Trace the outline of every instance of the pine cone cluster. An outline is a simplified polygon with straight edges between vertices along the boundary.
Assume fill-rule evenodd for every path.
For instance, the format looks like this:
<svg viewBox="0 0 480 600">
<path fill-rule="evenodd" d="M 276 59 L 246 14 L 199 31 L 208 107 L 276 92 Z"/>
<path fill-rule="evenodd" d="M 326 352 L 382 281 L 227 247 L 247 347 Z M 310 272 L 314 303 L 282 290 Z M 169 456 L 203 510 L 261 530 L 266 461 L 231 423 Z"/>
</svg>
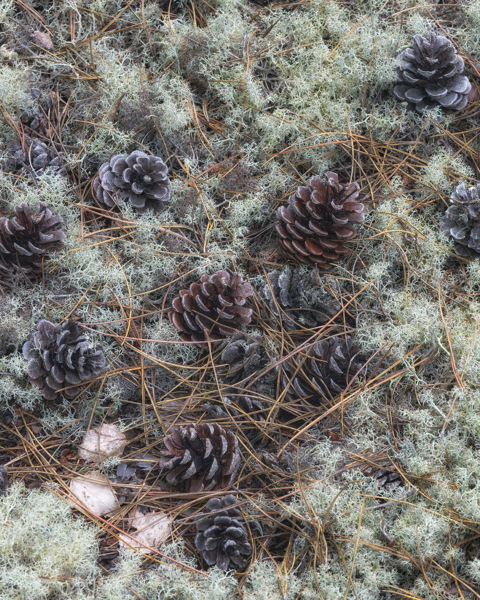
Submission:
<svg viewBox="0 0 480 600">
<path fill-rule="evenodd" d="M 345 340 L 336 336 L 318 342 L 311 347 L 306 356 L 298 355 L 282 363 L 283 369 L 283 386 L 287 388 L 286 397 L 286 402 L 305 404 L 309 406 L 317 406 L 326 403 L 343 391 L 363 366 L 358 358 L 351 338 L 347 336 Z"/>
<path fill-rule="evenodd" d="M 280 243 L 287 257 L 295 262 L 316 265 L 324 268 L 348 255 L 351 251 L 345 242 L 351 241 L 356 235 L 356 224 L 364 222 L 364 204 L 358 200 L 360 187 L 355 182 L 344 185 L 340 185 L 337 173 L 327 172 L 324 178 L 317 176 L 312 177 L 306 186 L 299 187 L 296 192 L 289 197 L 287 206 L 278 207 L 276 228 Z"/>
<path fill-rule="evenodd" d="M 43 398 L 49 400 L 55 400 L 61 388 L 64 396 L 69 399 L 74 398 L 79 392 L 78 384 L 84 383 L 99 375 L 105 366 L 105 357 L 103 345 L 98 344 L 94 346 L 83 333 L 77 322 L 69 320 L 56 326 L 47 320 L 43 320 L 38 323 L 36 331 L 32 334 L 31 339 L 23 345 L 23 356 L 28 362 L 28 373 L 31 384 L 39 388 L 42 392 Z M 76 386 L 70 389 L 62 389 L 70 386 Z"/>
<path fill-rule="evenodd" d="M 160 157 L 152 156 L 140 151 L 135 151 L 128 155 L 116 155 L 102 165 L 93 183 L 93 188 L 96 198 L 100 204 L 108 209 L 116 207 L 119 202 L 129 203 L 138 213 L 143 214 L 147 209 L 158 213 L 164 210 L 171 197 L 172 192 L 171 183 L 168 177 L 168 168 Z"/>
<path fill-rule="evenodd" d="M 228 487 L 234 479 L 239 468 L 240 458 L 237 438 L 233 432 L 224 430 L 218 423 L 192 423 L 187 425 L 173 427 L 163 441 L 166 448 L 162 450 L 159 465 L 167 471 L 166 479 L 168 483 L 180 485 L 188 492 L 210 491 L 219 487 Z"/>
<path fill-rule="evenodd" d="M 252 309 L 245 307 L 248 298 L 253 295 L 253 288 L 249 283 L 245 283 L 242 276 L 237 273 L 230 274 L 226 271 L 219 271 L 211 275 L 203 274 L 199 283 L 192 283 L 189 288 L 181 290 L 179 296 L 173 300 L 172 309 L 169 313 L 169 318 L 174 327 L 179 330 L 181 339 L 185 341 L 193 341 L 202 346 L 207 340 L 218 341 L 233 334 L 245 325 L 250 324 Z"/>
<path fill-rule="evenodd" d="M 446 212 L 441 225 L 442 231 L 451 237 L 454 241 L 455 252 L 460 256 L 468 258 L 480 258 L 480 184 L 469 188 L 463 183 L 456 187 L 450 199 L 450 205 Z"/>
<path fill-rule="evenodd" d="M 397 70 L 399 82 L 394 88 L 394 94 L 399 100 L 409 102 L 420 113 L 438 106 L 451 110 L 461 110 L 468 104 L 468 95 L 472 88 L 467 76 L 463 75 L 464 69 L 464 61 L 456 52 L 454 45 L 445 37 L 431 32 L 426 38 L 418 34 L 413 37 L 411 46 L 403 51 L 399 56 L 400 66 Z"/>
<path fill-rule="evenodd" d="M 4 167 L 6 171 L 25 176 L 30 173 L 38 176 L 42 174 L 49 168 L 58 174 L 65 175 L 66 173 L 65 156 L 63 152 L 57 151 L 55 147 L 38 139 L 27 136 L 25 136 L 23 145 L 19 142 L 12 142 L 7 147 L 7 159 Z"/>
<path fill-rule="evenodd" d="M 195 540 L 196 548 L 201 551 L 205 562 L 210 566 L 215 565 L 223 571 L 244 569 L 253 551 L 250 543 L 246 524 L 241 512 L 237 506 L 237 499 L 231 494 L 220 498 L 213 498 L 208 501 L 206 507 L 208 512 L 201 514 L 196 524 L 197 534 Z"/>
<path fill-rule="evenodd" d="M 53 214 L 46 204 L 41 203 L 35 212 L 25 203 L 15 206 L 13 218 L 0 217 L 0 280 L 9 284 L 14 274 L 21 273 L 33 278 L 42 274 L 42 261 L 48 254 L 58 250 L 66 236 L 62 229 L 63 221 L 62 216 Z"/>
<path fill-rule="evenodd" d="M 331 285 L 335 290 L 339 289 L 338 283 L 327 281 L 323 276 L 318 283 L 311 281 L 311 274 L 305 274 L 302 268 L 286 268 L 282 271 L 274 271 L 267 274 L 267 283 L 264 288 L 263 293 L 273 315 L 282 321 L 285 328 L 290 331 L 303 326 L 310 328 L 325 324 L 340 311 L 341 307 L 334 294 Z"/>
</svg>

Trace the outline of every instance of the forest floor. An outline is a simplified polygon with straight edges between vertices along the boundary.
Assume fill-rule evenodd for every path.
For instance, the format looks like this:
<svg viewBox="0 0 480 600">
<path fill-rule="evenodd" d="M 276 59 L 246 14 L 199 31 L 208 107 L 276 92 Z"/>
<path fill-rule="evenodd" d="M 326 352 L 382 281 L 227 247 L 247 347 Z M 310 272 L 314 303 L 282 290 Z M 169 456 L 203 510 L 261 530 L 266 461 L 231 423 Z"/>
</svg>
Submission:
<svg viewBox="0 0 480 600">
<path fill-rule="evenodd" d="M 9 218 L 23 201 L 35 210 L 42 202 L 62 217 L 65 237 L 60 249 L 44 259 L 38 279 L 0 276 L 0 569 L 0 598 L 7 600 L 211 600 L 441 600 L 480 597 L 480 261 L 460 257 L 440 226 L 454 188 L 461 183 L 474 187 L 480 180 L 480 0 L 416 2 L 408 0 L 271 0 L 0 0 L 0 216 Z M 357 182 L 366 210 L 349 255 L 326 270 L 288 261 L 282 254 L 275 227 L 277 211 L 298 188 L 329 171 L 337 172 L 341 183 Z M 413 35 L 433 32 L 448 37 L 462 58 L 473 89 L 469 104 L 461 111 L 418 113 L 393 96 L 399 53 L 410 45 Z M 251 321 L 240 338 L 201 346 L 181 339 L 168 317 L 175 296 L 205 275 L 221 270 L 239 273 L 253 286 Z M 60 393 L 48 401 L 29 379 L 22 348 L 43 319 L 55 324 L 76 320 L 90 341 L 105 348 L 106 367 L 71 399 Z M 216 422 L 239 439 L 240 465 L 233 482 L 210 491 L 191 492 L 169 484 L 159 463 L 166 436 L 178 425 Z M 165 211 L 140 214 L 128 203 L 110 211 L 97 202 L 92 185 L 100 167 L 113 156 L 136 150 L 161 157 L 168 166 L 173 195 Z M 253 552 L 245 568 L 235 571 L 209 567 L 195 543 L 197 518 L 210 498 L 236 496 Z M 316 343 L 336 338 L 353 343 L 357 370 L 342 391 L 318 401 L 310 386 L 309 354 Z M 105 431 L 107 424 L 125 444 L 92 461 L 80 447 L 88 430 Z M 45 168 L 11 166 L 12 149 L 34 138 L 49 147 Z M 165 536 L 138 543 L 138 515 L 161 517 Z M 71 483 L 97 483 L 93 497 L 114 504 L 114 510 L 80 502 Z M 278 294 L 278 274 L 292 275 L 288 306 Z M 227 352 L 239 340 L 235 352 L 248 356 L 232 375 Z"/>
</svg>

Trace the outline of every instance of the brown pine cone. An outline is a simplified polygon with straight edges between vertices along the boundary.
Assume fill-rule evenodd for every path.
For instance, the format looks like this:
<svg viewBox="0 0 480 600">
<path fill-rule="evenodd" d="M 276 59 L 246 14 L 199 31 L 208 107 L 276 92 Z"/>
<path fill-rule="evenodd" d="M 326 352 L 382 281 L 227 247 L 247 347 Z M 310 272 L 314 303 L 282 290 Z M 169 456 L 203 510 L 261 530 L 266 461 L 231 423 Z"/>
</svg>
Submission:
<svg viewBox="0 0 480 600">
<path fill-rule="evenodd" d="M 403 480 L 391 462 L 388 461 L 379 466 L 369 466 L 362 470 L 363 474 L 368 477 L 371 477 L 377 480 L 378 484 L 383 487 L 387 487 L 391 490 L 403 484 Z"/>
<path fill-rule="evenodd" d="M 287 403 L 298 403 L 316 406 L 327 403 L 344 390 L 362 366 L 356 354 L 351 338 L 347 336 L 346 340 L 336 337 L 321 341 L 313 345 L 309 350 L 306 357 L 299 354 L 283 362 L 283 385 L 288 388 L 285 399 Z"/>
<path fill-rule="evenodd" d="M 245 567 L 252 552 L 252 548 L 249 542 L 248 530 L 241 512 L 237 507 L 237 498 L 231 494 L 220 498 L 211 498 L 207 503 L 206 508 L 208 512 L 199 515 L 196 526 L 197 532 L 195 543 L 196 548 L 201 551 L 204 559 L 209 566 L 215 565 L 221 570 L 237 570 Z"/>
<path fill-rule="evenodd" d="M 93 183 L 94 194 L 99 203 L 109 209 L 117 206 L 119 201 L 130 203 L 138 213 L 143 214 L 147 209 L 159 212 L 164 210 L 171 197 L 172 192 L 170 179 L 168 177 L 168 168 L 160 157 L 152 156 L 140 151 L 135 151 L 128 155 L 115 155 L 100 167 L 98 174 Z"/>
<path fill-rule="evenodd" d="M 248 297 L 253 296 L 253 287 L 248 283 L 244 283 L 242 275 L 235 273 L 231 274 L 226 271 L 218 271 L 212 275 L 204 274 L 200 279 L 200 283 L 192 283 L 188 289 L 181 290 L 179 296 L 173 300 L 169 318 L 171 322 L 180 332 L 181 339 L 185 341 L 193 341 L 202 346 L 208 338 L 212 342 L 221 340 L 233 334 L 244 325 L 249 324 L 251 320 L 252 310 L 244 306 Z"/>
<path fill-rule="evenodd" d="M 350 251 L 345 242 L 353 239 L 356 235 L 355 224 L 364 222 L 364 204 L 358 201 L 359 187 L 355 182 L 345 185 L 339 184 L 338 175 L 332 172 L 327 172 L 324 179 L 318 176 L 312 177 L 306 186 L 299 187 L 295 193 L 289 197 L 287 206 L 278 207 L 276 229 L 279 236 L 279 241 L 286 255 L 295 262 L 317 265 L 324 268 L 348 255 Z"/>
<path fill-rule="evenodd" d="M 402 52 L 399 56 L 400 66 L 397 70 L 399 82 L 394 89 L 394 94 L 399 100 L 409 102 L 420 113 L 438 106 L 451 110 L 461 110 L 468 104 L 468 97 L 472 86 L 467 76 L 463 75 L 464 67 L 464 60 L 457 55 L 455 47 L 449 39 L 431 32 L 426 38 L 418 34 L 413 37 L 411 46 Z"/>
<path fill-rule="evenodd" d="M 42 259 L 51 253 L 59 249 L 61 242 L 67 237 L 62 230 L 63 220 L 60 215 L 54 215 L 46 204 L 41 203 L 35 213 L 26 203 L 22 203 L 14 208 L 15 216 L 11 218 L 0 217 L 0 279 L 8 285 L 14 274 L 21 273 L 33 279 L 37 278 L 42 272 Z"/>
<path fill-rule="evenodd" d="M 69 389 L 63 389 L 62 394 L 69 399 L 74 398 L 79 392 L 78 384 L 89 381 L 100 374 L 105 365 L 105 356 L 103 346 L 99 344 L 93 345 L 83 333 L 77 322 L 69 320 L 56 326 L 49 321 L 43 320 L 37 324 L 37 329 L 23 346 L 23 357 L 28 360 L 28 373 L 31 384 L 39 388 L 42 392 L 43 397 L 48 400 L 56 399 L 60 389 L 75 386 Z"/>
<path fill-rule="evenodd" d="M 240 464 L 240 456 L 237 438 L 233 432 L 224 430 L 218 423 L 192 423 L 187 425 L 173 427 L 170 434 L 165 437 L 164 442 L 166 448 L 161 452 L 162 456 L 159 462 L 160 466 L 168 471 L 166 477 L 168 483 L 180 485 L 188 492 L 210 491 L 217 488 L 230 486 L 236 475 Z"/>
</svg>

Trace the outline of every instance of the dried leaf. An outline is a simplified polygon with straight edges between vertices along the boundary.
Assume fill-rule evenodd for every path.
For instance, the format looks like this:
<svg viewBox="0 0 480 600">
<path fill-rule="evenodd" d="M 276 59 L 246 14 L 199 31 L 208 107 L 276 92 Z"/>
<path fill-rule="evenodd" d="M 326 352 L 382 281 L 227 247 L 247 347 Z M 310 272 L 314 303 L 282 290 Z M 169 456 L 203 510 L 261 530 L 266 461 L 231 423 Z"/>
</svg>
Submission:
<svg viewBox="0 0 480 600">
<path fill-rule="evenodd" d="M 70 489 L 83 506 L 93 513 L 98 516 L 102 516 L 117 509 L 119 505 L 115 496 L 109 484 L 109 480 L 102 474 L 98 472 L 92 472 L 87 475 L 74 478 L 70 483 Z"/>
<path fill-rule="evenodd" d="M 52 49 L 53 47 L 53 43 L 48 33 L 44 33 L 37 30 L 32 34 L 32 35 L 34 42 L 43 47 L 47 49 Z"/>
<path fill-rule="evenodd" d="M 124 453 L 124 448 L 127 443 L 127 437 L 120 431 L 116 425 L 110 424 L 104 424 L 87 431 L 81 444 L 78 451 L 78 456 L 88 462 L 93 462 L 98 463 L 110 456 L 120 456 Z"/>
<path fill-rule="evenodd" d="M 131 527 L 137 531 L 130 537 L 122 533 L 119 537 L 119 548 L 132 548 L 146 554 L 151 553 L 145 545 L 151 548 L 158 548 L 162 542 L 165 542 L 172 530 L 171 524 L 173 519 L 164 513 L 159 512 L 143 514 L 137 509 L 135 515 L 130 521 Z"/>
</svg>

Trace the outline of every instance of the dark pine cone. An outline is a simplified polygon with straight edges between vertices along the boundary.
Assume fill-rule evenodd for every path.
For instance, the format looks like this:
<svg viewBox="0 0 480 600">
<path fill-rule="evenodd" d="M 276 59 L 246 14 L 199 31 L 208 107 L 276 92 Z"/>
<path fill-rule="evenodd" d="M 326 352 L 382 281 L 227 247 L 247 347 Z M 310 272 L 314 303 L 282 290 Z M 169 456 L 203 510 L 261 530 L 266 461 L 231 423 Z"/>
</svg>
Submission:
<svg viewBox="0 0 480 600">
<path fill-rule="evenodd" d="M 370 456 L 353 453 L 349 453 L 349 456 L 345 456 L 343 462 L 345 465 L 345 470 L 356 468 L 360 469 L 363 475 L 375 479 L 381 487 L 387 487 L 392 490 L 399 486 L 404 482 L 398 470 L 389 458 L 382 455 L 374 454 Z"/>
<path fill-rule="evenodd" d="M 403 479 L 395 468 L 392 463 L 386 462 L 379 466 L 369 466 L 362 471 L 365 476 L 374 478 L 380 486 L 387 487 L 392 490 L 403 484 Z"/>
<path fill-rule="evenodd" d="M 30 111 L 23 114 L 20 117 L 23 129 L 26 134 L 33 137 L 50 138 L 52 131 L 52 122 L 54 119 L 53 103 L 50 97 L 40 103 L 37 100 L 35 110 Z M 35 90 L 35 92 L 31 94 L 36 98 L 40 96 L 40 90 Z"/>
<path fill-rule="evenodd" d="M 89 381 L 100 374 L 105 365 L 105 357 L 103 345 L 98 344 L 94 347 L 82 332 L 77 322 L 69 320 L 56 326 L 47 320 L 43 320 L 38 323 L 37 329 L 23 347 L 23 357 L 28 360 L 28 375 L 32 384 L 41 389 L 44 398 L 48 400 L 55 400 L 59 390 L 69 386 L 75 386 Z M 73 398 L 78 394 L 79 388 L 63 389 L 62 394 L 69 399 Z"/>
<path fill-rule="evenodd" d="M 207 503 L 206 508 L 209 513 L 204 513 L 200 515 L 196 525 L 197 533 L 195 540 L 196 548 L 201 551 L 205 562 L 210 566 L 215 565 L 224 571 L 241 569 L 245 567 L 252 552 L 252 548 L 249 542 L 248 530 L 241 512 L 237 507 L 237 499 L 232 495 L 228 495 L 222 498 L 212 498 Z"/>
<path fill-rule="evenodd" d="M 237 437 L 230 431 L 226 431 L 217 423 L 202 423 L 196 424 L 192 423 L 184 426 L 176 426 L 171 429 L 171 433 L 164 438 L 165 449 L 161 451 L 162 456 L 159 462 L 160 466 L 168 471 L 166 478 L 167 482 L 173 484 L 181 484 L 187 492 L 209 491 L 221 487 L 229 487 L 236 475 L 240 462 L 240 457 Z"/>
<path fill-rule="evenodd" d="M 221 346 L 220 365 L 217 370 L 219 380 L 227 386 L 224 393 L 240 393 L 242 389 L 246 387 L 251 379 L 255 378 L 272 362 L 265 348 L 264 340 L 258 335 L 247 336 L 241 333 L 237 333 L 231 339 L 227 339 Z M 271 371 L 256 382 L 250 389 L 266 396 L 270 391 L 276 377 Z"/>
<path fill-rule="evenodd" d="M 47 168 L 50 168 L 59 174 L 66 175 L 65 156 L 62 152 L 58 152 L 53 145 L 48 144 L 36 139 L 25 136 L 25 141 L 23 147 L 20 142 L 12 142 L 7 147 L 8 157 L 4 166 L 5 170 L 22 176 L 31 173 L 38 176 L 44 173 Z"/>
<path fill-rule="evenodd" d="M 286 395 L 286 403 L 296 403 L 299 399 L 301 404 L 317 406 L 327 403 L 345 389 L 352 379 L 362 367 L 362 363 L 358 359 L 351 338 L 347 336 L 346 341 L 336 336 L 316 343 L 312 346 L 307 356 L 297 355 L 283 363 L 283 385 L 288 388 Z"/>
<path fill-rule="evenodd" d="M 273 397 L 276 374 L 273 369 L 257 380 L 244 394 L 243 389 L 269 365 L 271 360 L 266 351 L 263 339 L 258 335 L 247 336 L 237 332 L 231 339 L 227 339 L 220 348 L 221 352 L 218 362 L 217 373 L 219 381 L 223 384 L 222 391 L 224 395 L 222 399 L 224 407 L 216 406 L 212 412 L 219 417 L 224 417 L 228 414 L 239 416 L 247 413 L 253 420 L 260 421 L 265 418 L 265 408 L 262 402 L 256 396 L 260 395 Z"/>
<path fill-rule="evenodd" d="M 350 249 L 344 243 L 353 239 L 356 235 L 355 224 L 364 222 L 364 204 L 358 201 L 359 187 L 355 182 L 345 185 L 339 184 L 338 175 L 332 172 L 327 172 L 324 179 L 318 176 L 312 177 L 306 186 L 299 187 L 295 193 L 289 197 L 287 206 L 278 207 L 276 229 L 285 254 L 296 263 L 317 264 L 321 267 L 327 267 L 350 253 Z"/>
<path fill-rule="evenodd" d="M 445 37 L 431 32 L 426 38 L 418 34 L 413 37 L 412 46 L 404 50 L 399 56 L 400 66 L 396 71 L 400 82 L 394 88 L 394 94 L 399 100 L 410 102 L 420 114 L 439 105 L 444 108 L 452 110 L 461 110 L 468 104 L 468 95 L 472 87 L 467 77 L 462 74 L 464 70 L 464 60 L 456 52 L 454 45 Z"/>
<path fill-rule="evenodd" d="M 60 215 L 54 215 L 46 204 L 41 203 L 35 213 L 26 203 L 22 203 L 14 208 L 15 216 L 11 218 L 0 217 L 0 279 L 7 281 L 16 273 L 20 272 L 34 278 L 42 274 L 42 258 L 48 254 L 57 250 L 66 236 L 62 230 L 63 220 Z"/>
<path fill-rule="evenodd" d="M 244 325 L 250 324 L 252 309 L 244 307 L 248 297 L 253 296 L 253 287 L 248 283 L 244 283 L 242 275 L 235 273 L 231 274 L 225 271 L 218 271 L 212 275 L 204 274 L 200 279 L 200 283 L 192 283 L 188 289 L 180 290 L 179 296 L 173 300 L 169 318 L 171 322 L 180 332 L 181 339 L 185 341 L 193 341 L 202 346 L 209 337 L 211 341 L 218 341 L 233 334 Z"/>
<path fill-rule="evenodd" d="M 468 258 L 480 258 L 480 184 L 467 188 L 463 183 L 455 188 L 450 200 L 451 205 L 447 210 L 441 225 L 443 232 L 453 238 L 455 251 L 460 256 Z"/>
<path fill-rule="evenodd" d="M 94 193 L 99 203 L 109 209 L 115 207 L 119 201 L 130 203 L 138 213 L 142 214 L 148 209 L 158 212 L 162 212 L 171 198 L 171 183 L 168 177 L 168 168 L 160 157 L 152 156 L 140 151 L 135 151 L 128 155 L 116 155 L 100 167 L 98 174 L 93 183 Z"/>
<path fill-rule="evenodd" d="M 280 319 L 287 330 L 299 329 L 299 325 L 309 328 L 318 326 L 326 323 L 341 310 L 341 306 L 332 292 L 331 288 L 340 293 L 338 283 L 322 277 L 319 284 L 314 283 L 313 278 L 302 272 L 302 268 L 290 269 L 286 268 L 282 271 L 273 271 L 267 275 L 268 279 L 263 291 L 265 297 L 274 316 Z"/>
<path fill-rule="evenodd" d="M 257 398 L 240 394 L 235 396 L 224 396 L 222 399 L 223 405 L 205 405 L 210 417 L 220 420 L 230 415 L 235 417 L 235 421 L 239 426 L 243 427 L 249 424 L 251 419 L 258 423 L 265 421 L 265 408 L 262 402 Z"/>
</svg>

